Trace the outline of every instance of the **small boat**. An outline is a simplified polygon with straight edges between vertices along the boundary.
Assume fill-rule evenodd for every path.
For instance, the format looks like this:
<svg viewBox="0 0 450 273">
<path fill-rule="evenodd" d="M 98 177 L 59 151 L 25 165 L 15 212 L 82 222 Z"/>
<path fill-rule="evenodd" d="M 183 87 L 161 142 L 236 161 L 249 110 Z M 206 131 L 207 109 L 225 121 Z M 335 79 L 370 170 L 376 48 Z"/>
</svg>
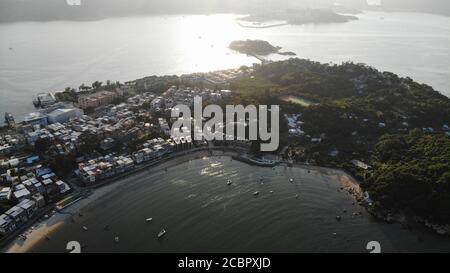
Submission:
<svg viewBox="0 0 450 273">
<path fill-rule="evenodd" d="M 88 228 L 85 226 L 81 227 L 84 229 L 82 230 L 88 231 Z"/>
<path fill-rule="evenodd" d="M 343 218 L 340 216 L 336 216 L 336 220 L 339 221 Z"/>
<path fill-rule="evenodd" d="M 148 218 L 147 217 L 146 222 L 150 222 L 154 219 L 152 218 Z"/>
<path fill-rule="evenodd" d="M 271 194 L 275 193 L 273 192 L 275 191 L 270 191 Z"/>
<path fill-rule="evenodd" d="M 232 183 L 231 179 L 230 181 L 229 179 L 227 182 L 227 185 L 231 185 Z"/>
<path fill-rule="evenodd" d="M 119 236 L 116 236 L 114 240 L 115 240 L 115 243 L 119 243 Z"/>
<path fill-rule="evenodd" d="M 294 179 L 292 178 L 290 178 L 290 183 L 293 183 L 294 181 Z"/>
<path fill-rule="evenodd" d="M 298 193 L 297 195 L 296 193 L 295 198 L 298 199 L 299 197 Z"/>
<path fill-rule="evenodd" d="M 257 191 L 253 193 L 254 196 L 258 196 L 259 194 L 259 192 Z"/>
<path fill-rule="evenodd" d="M 163 237 L 166 233 L 166 230 L 164 229 L 160 231 L 157 236 L 159 238 Z"/>
</svg>

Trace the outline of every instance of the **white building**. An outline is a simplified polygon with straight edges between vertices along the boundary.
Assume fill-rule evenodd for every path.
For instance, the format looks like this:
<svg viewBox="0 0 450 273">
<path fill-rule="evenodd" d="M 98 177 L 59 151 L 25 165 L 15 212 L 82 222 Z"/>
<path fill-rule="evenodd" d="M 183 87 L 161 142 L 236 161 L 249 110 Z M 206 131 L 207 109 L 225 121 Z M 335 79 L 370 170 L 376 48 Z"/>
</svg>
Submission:
<svg viewBox="0 0 450 273">
<path fill-rule="evenodd" d="M 11 199 L 12 193 L 12 192 L 11 188 L 7 187 L 6 187 L 0 190 L 0 202 L 7 202 Z"/>
<path fill-rule="evenodd" d="M 84 114 L 82 109 L 75 108 L 71 108 L 67 109 L 57 109 L 48 114 L 48 123 L 52 124 L 55 123 L 63 123 L 68 122 L 71 118 L 75 118 L 80 117 Z"/>
<path fill-rule="evenodd" d="M 48 124 L 47 115 L 43 114 L 39 112 L 32 112 L 34 113 L 30 113 L 25 116 L 24 121 L 27 124 L 29 124 L 33 126 L 36 125 L 46 126 Z"/>
</svg>

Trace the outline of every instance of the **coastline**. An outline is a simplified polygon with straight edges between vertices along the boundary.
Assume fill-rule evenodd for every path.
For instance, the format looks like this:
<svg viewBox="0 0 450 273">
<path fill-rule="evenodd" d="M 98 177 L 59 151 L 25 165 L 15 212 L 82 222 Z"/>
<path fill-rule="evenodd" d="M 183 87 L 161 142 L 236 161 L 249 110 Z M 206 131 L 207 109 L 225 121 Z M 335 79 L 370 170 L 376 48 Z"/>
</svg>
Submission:
<svg viewBox="0 0 450 273">
<path fill-rule="evenodd" d="M 179 156 L 142 170 L 136 173 L 131 174 L 125 179 L 120 179 L 94 189 L 92 189 L 92 194 L 80 200 L 65 208 L 51 214 L 49 218 L 36 223 L 22 234 L 26 235 L 27 239 L 23 240 L 18 236 L 1 251 L 4 253 L 24 253 L 31 252 L 34 247 L 46 239 L 46 237 L 51 238 L 52 233 L 62 228 L 67 221 L 71 221 L 74 215 L 81 214 L 84 210 L 88 210 L 93 203 L 103 198 L 107 198 L 111 193 L 133 184 L 135 182 L 129 182 L 135 178 L 145 176 L 150 172 L 159 172 L 171 167 L 187 162 L 205 157 L 226 156 L 232 157 L 240 153 L 231 151 L 213 151 L 201 150 L 190 154 L 186 154 Z M 334 177 L 336 182 L 341 184 L 341 188 L 346 190 L 350 193 L 360 193 L 359 183 L 351 176 L 343 170 L 335 169 L 324 167 L 299 164 L 294 164 L 294 167 L 315 171 L 330 175 Z"/>
<path fill-rule="evenodd" d="M 129 179 L 133 177 L 146 176 L 148 171 L 157 172 L 162 171 L 166 168 L 186 162 L 193 159 L 197 159 L 206 156 L 212 156 L 208 151 L 199 151 L 192 154 L 187 154 L 162 163 L 158 165 L 150 167 L 146 170 L 141 171 L 128 176 L 128 179 L 121 179 L 110 183 L 92 190 L 92 194 L 87 197 L 82 199 L 63 209 L 58 212 L 53 213 L 49 218 L 38 222 L 23 233 L 28 238 L 24 241 L 18 236 L 0 252 L 7 253 L 25 253 L 31 251 L 33 247 L 45 240 L 47 235 L 51 240 L 51 234 L 63 226 L 66 221 L 70 221 L 73 215 L 81 212 L 94 202 L 117 190 L 119 190 L 129 184 Z"/>
</svg>

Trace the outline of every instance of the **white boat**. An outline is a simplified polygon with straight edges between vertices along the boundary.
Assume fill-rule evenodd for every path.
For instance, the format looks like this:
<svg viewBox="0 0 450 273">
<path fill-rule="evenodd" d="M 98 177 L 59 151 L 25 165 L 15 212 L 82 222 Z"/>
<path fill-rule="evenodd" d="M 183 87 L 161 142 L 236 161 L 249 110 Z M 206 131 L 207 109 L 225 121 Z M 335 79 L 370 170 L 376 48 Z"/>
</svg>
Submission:
<svg viewBox="0 0 450 273">
<path fill-rule="evenodd" d="M 89 229 L 85 226 L 81 227 L 83 228 L 83 230 L 87 231 Z"/>
<path fill-rule="evenodd" d="M 146 222 L 150 222 L 154 219 L 152 218 L 148 218 L 147 217 Z"/>
<path fill-rule="evenodd" d="M 259 195 L 259 192 L 257 191 L 252 194 L 255 196 Z"/>
<path fill-rule="evenodd" d="M 116 236 L 115 238 L 115 242 L 118 243 L 119 241 L 119 236 Z"/>
<path fill-rule="evenodd" d="M 293 183 L 294 181 L 293 177 L 292 179 L 291 177 L 290 182 Z"/>
<path fill-rule="evenodd" d="M 160 231 L 157 236 L 159 237 L 157 238 L 159 238 L 163 237 L 166 233 L 166 230 L 164 229 Z"/>
<path fill-rule="evenodd" d="M 232 183 L 231 179 L 230 181 L 229 179 L 227 182 L 227 185 L 231 185 Z"/>
</svg>

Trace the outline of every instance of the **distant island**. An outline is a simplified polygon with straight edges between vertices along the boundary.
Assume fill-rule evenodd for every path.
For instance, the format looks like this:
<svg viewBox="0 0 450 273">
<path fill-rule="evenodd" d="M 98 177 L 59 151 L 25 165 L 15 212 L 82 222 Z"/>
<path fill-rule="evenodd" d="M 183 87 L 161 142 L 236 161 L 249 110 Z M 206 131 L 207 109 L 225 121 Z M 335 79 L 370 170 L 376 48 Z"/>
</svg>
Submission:
<svg viewBox="0 0 450 273">
<path fill-rule="evenodd" d="M 288 56 L 293 56 L 297 55 L 293 52 L 281 52 L 281 47 L 272 45 L 268 42 L 263 40 L 252 40 L 246 39 L 248 40 L 237 40 L 230 43 L 229 48 L 232 50 L 242 54 L 246 54 L 252 56 L 267 56 L 271 54 L 278 54 Z"/>
<path fill-rule="evenodd" d="M 303 9 L 289 10 L 255 13 L 241 18 L 238 20 L 257 23 L 260 23 L 274 21 L 283 21 L 287 23 L 285 24 L 299 25 L 311 23 L 342 23 L 347 22 L 353 20 L 358 20 L 358 18 L 352 15 L 342 15 L 337 13 L 331 9 L 322 8 L 318 9 Z"/>
<path fill-rule="evenodd" d="M 37 21 L 55 21 L 59 20 L 82 21 L 88 21 L 130 16 L 168 15 L 213 14 L 219 13 L 250 14 L 248 19 L 252 21 L 261 21 L 277 19 L 286 20 L 291 24 L 316 23 L 344 22 L 357 17 L 341 15 L 337 13 L 353 14 L 358 13 L 356 9 L 346 6 L 335 6 L 330 3 L 322 5 L 318 8 L 305 8 L 309 5 L 289 4 L 281 5 L 274 0 L 268 0 L 265 6 L 248 1 L 228 0 L 226 4 L 218 0 L 191 0 L 186 3 L 176 0 L 156 0 L 152 1 L 140 0 L 97 0 L 81 1 L 81 5 L 68 5 L 65 0 L 0 0 L 0 22 Z"/>
</svg>

